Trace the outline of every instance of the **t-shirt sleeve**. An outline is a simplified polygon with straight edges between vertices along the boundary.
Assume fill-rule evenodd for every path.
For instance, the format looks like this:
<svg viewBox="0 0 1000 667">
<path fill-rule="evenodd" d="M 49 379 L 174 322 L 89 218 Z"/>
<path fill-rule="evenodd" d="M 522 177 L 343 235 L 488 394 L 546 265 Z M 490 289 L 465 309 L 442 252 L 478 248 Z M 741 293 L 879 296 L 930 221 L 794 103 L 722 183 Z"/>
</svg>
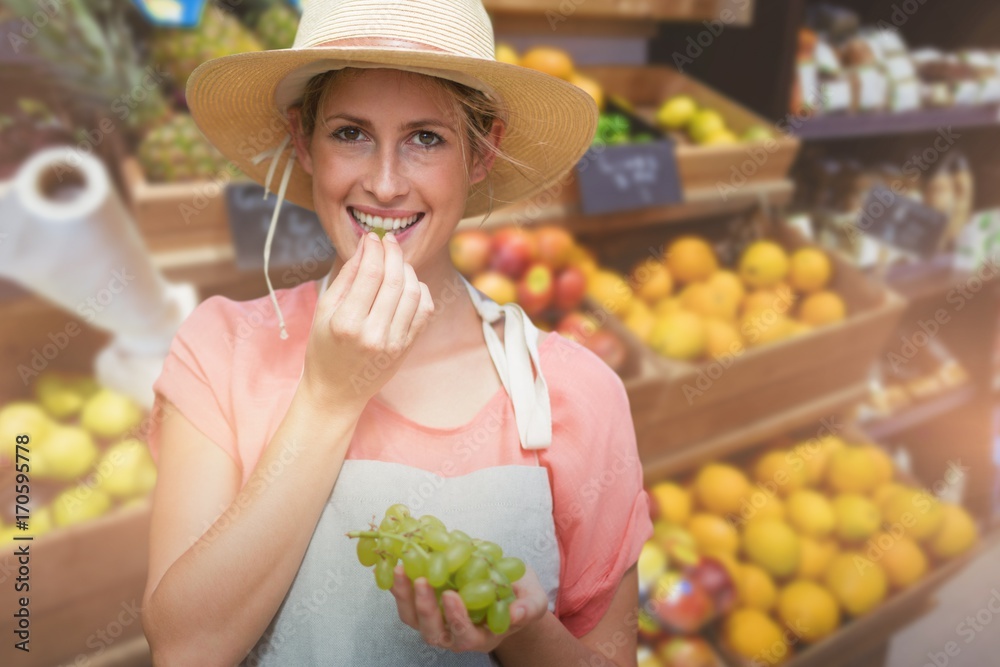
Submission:
<svg viewBox="0 0 1000 667">
<path fill-rule="evenodd" d="M 164 416 L 165 400 L 169 402 L 202 433 L 234 459 L 241 466 L 231 415 L 232 350 L 226 344 L 229 325 L 223 297 L 213 296 L 199 304 L 179 328 L 171 344 L 160 375 L 153 385 L 155 400 L 152 413 L 152 426 L 146 439 L 153 459 L 158 463 L 160 440 L 160 425 Z"/>
<path fill-rule="evenodd" d="M 577 638 L 586 634 L 603 618 L 626 571 L 637 562 L 642 546 L 652 534 L 648 497 L 644 489 L 642 467 L 638 456 L 635 431 L 625 386 L 618 375 L 593 353 L 572 341 L 559 342 L 564 345 L 562 385 L 567 388 L 553 396 L 553 445 L 550 462 L 553 481 L 554 518 L 560 550 L 561 570 L 557 612 L 561 621 Z"/>
</svg>

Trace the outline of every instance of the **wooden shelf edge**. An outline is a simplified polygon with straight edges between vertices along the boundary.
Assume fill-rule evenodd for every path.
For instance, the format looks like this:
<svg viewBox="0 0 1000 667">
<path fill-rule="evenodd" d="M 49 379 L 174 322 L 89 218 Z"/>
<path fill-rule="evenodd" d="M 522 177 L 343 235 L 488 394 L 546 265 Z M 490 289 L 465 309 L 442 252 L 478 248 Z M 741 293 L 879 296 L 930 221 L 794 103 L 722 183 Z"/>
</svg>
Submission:
<svg viewBox="0 0 1000 667">
<path fill-rule="evenodd" d="M 919 401 L 903 409 L 899 413 L 889 417 L 859 424 L 862 430 L 872 438 L 876 440 L 881 440 L 895 436 L 901 432 L 915 427 L 958 408 L 972 400 L 976 394 L 976 387 L 966 384 L 950 390 L 933 398 Z"/>
<path fill-rule="evenodd" d="M 941 109 L 925 109 L 912 112 L 819 116 L 806 120 L 795 132 L 796 136 L 806 141 L 816 141 L 840 139 L 851 139 L 876 135 L 897 135 L 939 131 L 943 128 L 964 128 L 1000 126 L 1000 105 L 992 104 L 978 106 Z"/>
<path fill-rule="evenodd" d="M 643 462 L 644 475 L 647 485 L 692 470 L 700 464 L 727 456 L 761 443 L 771 438 L 782 435 L 825 418 L 834 417 L 858 402 L 868 394 L 867 383 L 859 383 L 830 394 L 818 400 L 778 414 L 768 415 L 754 423 L 709 440 L 692 444 L 682 449 L 665 455 L 656 459 Z"/>
</svg>

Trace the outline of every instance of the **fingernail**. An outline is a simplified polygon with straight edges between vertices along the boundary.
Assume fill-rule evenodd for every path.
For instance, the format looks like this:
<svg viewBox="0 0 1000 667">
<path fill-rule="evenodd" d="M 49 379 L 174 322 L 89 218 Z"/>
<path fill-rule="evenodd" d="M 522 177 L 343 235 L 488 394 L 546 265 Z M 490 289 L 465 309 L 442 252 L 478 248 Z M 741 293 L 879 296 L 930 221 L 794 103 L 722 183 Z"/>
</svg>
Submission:
<svg viewBox="0 0 1000 667">
<path fill-rule="evenodd" d="M 396 239 L 395 234 L 386 234 L 384 237 L 385 240 L 393 242 L 398 244 L 398 240 Z"/>
<path fill-rule="evenodd" d="M 380 240 L 378 236 L 375 232 L 369 232 L 367 236 L 372 240 L 376 242 L 379 242 Z"/>
<path fill-rule="evenodd" d="M 523 619 L 525 615 L 525 610 L 519 607 L 514 609 L 511 613 L 511 617 L 512 621 L 519 621 Z"/>
</svg>

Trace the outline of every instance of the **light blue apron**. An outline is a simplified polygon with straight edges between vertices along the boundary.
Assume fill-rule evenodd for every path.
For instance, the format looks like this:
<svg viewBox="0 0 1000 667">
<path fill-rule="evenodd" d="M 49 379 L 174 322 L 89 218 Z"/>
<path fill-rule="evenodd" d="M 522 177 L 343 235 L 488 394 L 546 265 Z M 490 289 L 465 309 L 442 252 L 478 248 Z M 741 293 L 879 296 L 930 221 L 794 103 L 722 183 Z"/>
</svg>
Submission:
<svg viewBox="0 0 1000 667">
<path fill-rule="evenodd" d="M 401 464 L 368 460 L 346 460 L 289 591 L 263 636 L 240 665 L 247 667 L 308 667 L 314 665 L 341 665 L 351 667 L 395 667 L 433 665 L 464 667 L 498 665 L 492 654 L 457 653 L 428 646 L 419 633 L 400 621 L 393 595 L 376 587 L 372 571 L 358 563 L 355 541 L 347 538 L 345 532 L 366 528 L 374 517 L 377 522 L 388 505 L 406 503 L 415 515 L 433 514 L 449 528 L 498 543 L 507 554 L 520 557 L 534 570 L 548 596 L 550 612 L 555 610 L 560 565 L 548 474 L 535 455 L 535 466 L 499 466 L 448 478 Z M 483 321 L 484 338 L 504 386 L 513 403 L 521 447 L 532 450 L 546 448 L 551 442 L 551 414 L 547 387 L 538 362 L 537 330 L 520 308 L 513 304 L 501 306 L 483 297 L 466 281 L 467 289 Z M 489 324 L 504 316 L 504 343 Z M 318 293 L 325 291 L 328 275 Z M 518 446 L 499 442 L 495 446 Z"/>
</svg>

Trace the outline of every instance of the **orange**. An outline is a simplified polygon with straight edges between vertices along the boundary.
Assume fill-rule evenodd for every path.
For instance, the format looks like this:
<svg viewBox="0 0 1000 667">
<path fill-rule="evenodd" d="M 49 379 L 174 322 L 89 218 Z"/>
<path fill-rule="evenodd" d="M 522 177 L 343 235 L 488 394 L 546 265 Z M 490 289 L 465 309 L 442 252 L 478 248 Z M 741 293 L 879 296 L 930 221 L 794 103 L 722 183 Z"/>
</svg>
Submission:
<svg viewBox="0 0 1000 667">
<path fill-rule="evenodd" d="M 782 283 L 772 288 L 754 291 L 747 295 L 743 301 L 741 311 L 744 316 L 767 311 L 772 311 L 778 314 L 788 314 L 795 304 L 795 296 L 790 287 Z"/>
<path fill-rule="evenodd" d="M 775 242 L 766 240 L 759 240 L 747 247 L 739 261 L 739 273 L 744 282 L 751 287 L 757 289 L 773 288 L 786 279 L 789 268 L 789 259 L 783 248 Z"/>
<path fill-rule="evenodd" d="M 665 254 L 665 261 L 673 277 L 680 283 L 687 283 L 700 281 L 709 278 L 718 268 L 718 262 L 715 252 L 705 239 L 693 236 L 682 236 L 671 243 L 667 248 Z"/>
<path fill-rule="evenodd" d="M 777 589 L 770 575 L 757 565 L 749 564 L 740 565 L 738 576 L 735 580 L 739 605 L 744 607 L 753 608 L 768 612 L 773 608 L 777 598 Z"/>
<path fill-rule="evenodd" d="M 874 490 L 879 481 L 879 474 L 873 464 L 873 458 L 867 449 L 860 446 L 852 445 L 837 448 L 830 453 L 827 463 L 827 482 L 832 491 L 839 493 L 868 493 Z"/>
<path fill-rule="evenodd" d="M 735 318 L 737 305 L 733 304 L 725 293 L 706 282 L 689 283 L 681 292 L 679 297 L 683 306 L 688 310 L 708 318 L 712 317 L 731 320 Z"/>
<path fill-rule="evenodd" d="M 704 354 L 707 341 L 707 332 L 703 319 L 696 314 L 681 310 L 677 312 L 659 316 L 649 337 L 648 344 L 654 350 L 667 357 L 682 360 L 691 360 L 699 358 Z"/>
<path fill-rule="evenodd" d="M 664 263 L 653 258 L 649 258 L 637 264 L 630 273 L 629 280 L 637 296 L 652 305 L 670 296 L 673 290 L 673 279 Z"/>
<path fill-rule="evenodd" d="M 840 609 L 837 601 L 827 589 L 814 582 L 806 580 L 796 580 L 784 587 L 777 596 L 777 616 L 788 627 L 799 631 L 803 640 L 809 643 L 814 643 L 834 632 L 840 624 Z"/>
<path fill-rule="evenodd" d="M 603 89 L 598 82 L 591 78 L 581 74 L 574 72 L 570 78 L 569 81 L 589 94 L 594 100 L 599 110 L 604 108 L 605 95 Z"/>
<path fill-rule="evenodd" d="M 824 289 L 829 282 L 832 274 L 832 265 L 825 252 L 818 248 L 802 248 L 793 253 L 790 262 L 788 282 L 796 291 L 807 293 L 813 293 Z"/>
<path fill-rule="evenodd" d="M 543 46 L 532 48 L 521 57 L 520 65 L 528 68 L 537 70 L 568 81 L 572 78 L 574 71 L 574 65 L 571 57 L 564 51 L 556 48 Z"/>
<path fill-rule="evenodd" d="M 975 544 L 978 538 L 978 531 L 975 523 L 969 514 L 960 506 L 946 504 L 942 511 L 944 518 L 938 531 L 927 543 L 927 547 L 930 554 L 939 559 L 948 559 L 959 555 L 965 552 Z"/>
<path fill-rule="evenodd" d="M 805 323 L 815 326 L 820 326 L 844 320 L 847 312 L 846 305 L 841 297 L 832 291 L 821 291 L 810 295 L 802 302 L 799 314 L 799 318 Z"/>
<path fill-rule="evenodd" d="M 892 481 L 894 476 L 894 465 L 892 460 L 888 453 L 880 447 L 872 444 L 873 445 L 864 445 L 863 448 L 869 455 L 872 461 L 872 465 L 876 473 L 877 481 L 877 486 L 882 486 Z"/>
<path fill-rule="evenodd" d="M 873 609 L 885 598 L 888 588 L 888 582 L 885 572 L 879 564 L 870 560 L 859 551 L 846 551 L 835 556 L 828 569 L 823 581 L 845 611 L 852 616 L 860 616 Z"/>
<path fill-rule="evenodd" d="M 633 291 L 626 281 L 621 276 L 614 272 L 606 270 L 598 270 L 587 279 L 587 294 L 601 307 L 616 315 L 623 316 L 628 312 L 633 300 Z"/>
<path fill-rule="evenodd" d="M 706 341 L 706 352 L 707 356 L 714 359 L 723 356 L 740 354 L 745 348 L 741 337 L 735 326 L 729 322 L 716 318 L 705 319 Z"/>
<path fill-rule="evenodd" d="M 732 308 L 734 312 L 738 310 L 741 303 L 743 302 L 746 292 L 742 282 L 738 275 L 732 271 L 728 270 L 719 270 L 710 276 L 706 283 L 719 293 L 720 293 L 732 304 Z"/>
<path fill-rule="evenodd" d="M 644 343 L 648 341 L 656 321 L 651 309 L 644 301 L 638 300 L 634 300 L 623 320 L 626 327 L 640 340 Z"/>
<path fill-rule="evenodd" d="M 694 481 L 694 488 L 695 496 L 700 506 L 708 511 L 721 515 L 738 514 L 744 499 L 751 490 L 750 483 L 745 474 L 740 470 L 732 465 L 721 463 L 709 463 L 699 470 Z"/>
<path fill-rule="evenodd" d="M 883 511 L 885 521 L 891 526 L 899 525 L 905 529 L 908 536 L 918 541 L 933 540 L 945 521 L 946 515 L 944 508 L 940 501 L 926 490 L 911 488 L 894 493 L 884 502 Z"/>
<path fill-rule="evenodd" d="M 780 579 L 790 577 L 798 571 L 801 554 L 800 538 L 786 522 L 778 519 L 759 519 L 748 523 L 743 532 L 743 551 L 748 560 L 761 567 L 773 577 Z"/>
<path fill-rule="evenodd" d="M 888 580 L 893 589 L 900 590 L 907 588 L 915 583 L 925 575 L 928 569 L 928 560 L 921 548 L 912 540 L 906 537 L 896 538 L 888 533 L 881 533 L 872 539 L 873 546 L 881 551 L 879 562 L 885 571 Z"/>
<path fill-rule="evenodd" d="M 807 483 L 807 475 L 804 463 L 790 452 L 783 450 L 774 450 L 763 453 L 756 461 L 753 470 L 753 479 L 766 488 L 776 488 L 779 494 L 786 497 L 805 487 Z"/>
<path fill-rule="evenodd" d="M 692 516 L 688 522 L 687 529 L 694 539 L 699 553 L 720 552 L 735 555 L 739 546 L 739 536 L 737 530 L 727 521 L 723 518 L 714 514 L 700 513 Z"/>
<path fill-rule="evenodd" d="M 654 314 L 658 317 L 684 311 L 685 310 L 678 297 L 670 297 L 659 300 L 655 305 L 653 309 Z"/>
<path fill-rule="evenodd" d="M 793 651 L 784 639 L 783 629 L 768 614 L 758 609 L 740 608 L 729 614 L 724 621 L 723 631 L 724 641 L 729 649 L 745 660 L 747 664 L 764 665 L 779 665 L 787 661 Z"/>
</svg>

